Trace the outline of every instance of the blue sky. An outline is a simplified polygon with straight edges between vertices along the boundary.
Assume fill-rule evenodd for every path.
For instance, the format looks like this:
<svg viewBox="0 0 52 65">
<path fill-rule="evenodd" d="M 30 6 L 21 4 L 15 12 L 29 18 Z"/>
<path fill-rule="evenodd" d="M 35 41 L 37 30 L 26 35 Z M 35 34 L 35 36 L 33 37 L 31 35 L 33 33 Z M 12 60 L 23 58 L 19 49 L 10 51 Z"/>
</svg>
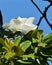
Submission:
<svg viewBox="0 0 52 65">
<path fill-rule="evenodd" d="M 18 16 L 25 17 L 35 17 L 34 25 L 35 23 L 36 25 L 41 15 L 37 9 L 36 10 L 36 6 L 35 8 L 34 6 L 31 2 L 30 0 L 0 0 L 0 9 L 2 12 L 3 17 L 3 21 L 4 23 L 8 22 L 13 18 L 17 18 Z M 50 27 L 49 27 L 44 19 L 43 19 L 39 27 L 39 29 L 43 29 L 44 31 L 44 33 L 45 35 L 49 33 L 50 31 L 51 33 L 51 31 Z M 35 1 L 43 12 L 44 9 L 45 7 L 46 6 L 50 3 L 46 2 L 45 2 L 41 0 L 35 0 Z M 52 22 L 52 12 L 50 12 L 52 9 L 52 8 L 51 6 L 47 13 L 48 21 L 49 19 L 52 24 L 51 20 Z"/>
<path fill-rule="evenodd" d="M 0 9 L 2 12 L 3 17 L 3 21 L 4 23 L 8 22 L 13 18 L 17 18 L 18 16 L 25 17 L 35 17 L 34 25 L 35 24 L 37 24 L 39 19 L 41 15 L 37 9 L 36 10 L 36 6 L 35 8 L 34 6 L 31 2 L 30 0 L 0 0 Z M 52 31 L 48 25 L 47 24 L 45 20 L 43 19 L 39 27 L 39 29 L 43 29 L 44 31 L 45 36 L 46 35 Z M 43 12 L 44 9 L 45 7 L 46 6 L 50 3 L 46 2 L 45 2 L 41 0 L 35 0 L 35 1 Z M 51 24 L 52 22 L 51 23 L 52 20 L 52 10 L 51 12 L 52 8 L 52 7 L 50 7 L 47 13 L 48 19 L 48 21 L 49 19 Z"/>
</svg>

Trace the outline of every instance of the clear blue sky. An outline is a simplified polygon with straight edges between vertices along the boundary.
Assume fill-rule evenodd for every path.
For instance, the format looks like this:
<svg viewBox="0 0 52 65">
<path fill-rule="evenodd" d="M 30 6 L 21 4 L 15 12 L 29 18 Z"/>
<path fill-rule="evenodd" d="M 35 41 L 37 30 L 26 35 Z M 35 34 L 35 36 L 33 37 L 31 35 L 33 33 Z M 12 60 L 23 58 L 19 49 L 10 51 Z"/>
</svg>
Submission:
<svg viewBox="0 0 52 65">
<path fill-rule="evenodd" d="M 18 16 L 25 17 L 33 17 L 31 16 L 35 17 L 34 25 L 35 24 L 38 22 L 39 18 L 41 15 L 37 9 L 36 10 L 36 6 L 35 8 L 34 6 L 31 2 L 30 0 L 0 0 L 0 8 L 2 12 L 3 17 L 3 21 L 4 23 L 8 22 L 13 18 L 17 18 Z M 51 32 L 51 30 L 44 19 L 43 19 L 39 27 L 39 29 L 43 29 L 44 30 L 44 34 L 49 34 L 47 33 Z M 45 2 L 41 0 L 35 0 L 35 1 L 43 12 L 44 8 L 44 7 L 48 5 L 50 3 L 46 2 Z M 48 18 L 52 24 L 51 20 L 52 22 L 52 12 L 51 9 L 52 11 L 52 7 L 51 6 L 47 13 Z M 50 11 L 51 11 L 51 12 L 50 12 Z"/>
<path fill-rule="evenodd" d="M 41 16 L 41 15 L 37 9 L 36 10 L 36 6 L 35 8 L 34 6 L 31 2 L 30 0 L 0 0 L 0 9 L 2 12 L 3 17 L 3 21 L 4 23 L 8 22 L 13 18 L 17 18 L 18 16 L 25 17 L 35 17 L 34 25 L 35 23 L 36 25 L 38 21 L 40 16 Z M 43 19 L 39 27 L 39 29 L 43 29 L 44 31 L 45 36 L 46 35 L 50 32 L 52 31 L 49 27 L 44 19 Z M 44 10 L 45 6 L 46 6 L 50 3 L 46 2 L 45 2 L 41 0 L 34 0 L 38 5 L 42 11 Z M 51 12 L 52 8 L 51 6 L 47 13 L 48 19 L 48 21 L 49 19 L 51 24 L 52 22 L 52 10 Z"/>
</svg>

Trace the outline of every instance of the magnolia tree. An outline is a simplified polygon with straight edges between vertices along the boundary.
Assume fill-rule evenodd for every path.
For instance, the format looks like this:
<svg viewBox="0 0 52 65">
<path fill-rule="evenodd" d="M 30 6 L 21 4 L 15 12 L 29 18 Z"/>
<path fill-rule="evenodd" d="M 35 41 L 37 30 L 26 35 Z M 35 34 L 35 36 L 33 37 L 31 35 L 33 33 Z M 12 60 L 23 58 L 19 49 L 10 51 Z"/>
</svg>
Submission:
<svg viewBox="0 0 52 65">
<path fill-rule="evenodd" d="M 2 28 L 0 28 L 0 65 L 19 65 L 17 64 L 22 65 L 49 65 L 47 61 L 50 60 L 51 62 L 52 58 L 52 32 L 48 34 L 48 35 L 44 37 L 43 33 L 42 35 L 43 31 L 44 30 L 40 30 L 36 28 L 39 26 L 33 24 L 34 18 L 35 17 L 23 18 L 19 17 L 15 19 L 10 19 L 12 20 L 8 23 L 2 25 Z"/>
</svg>

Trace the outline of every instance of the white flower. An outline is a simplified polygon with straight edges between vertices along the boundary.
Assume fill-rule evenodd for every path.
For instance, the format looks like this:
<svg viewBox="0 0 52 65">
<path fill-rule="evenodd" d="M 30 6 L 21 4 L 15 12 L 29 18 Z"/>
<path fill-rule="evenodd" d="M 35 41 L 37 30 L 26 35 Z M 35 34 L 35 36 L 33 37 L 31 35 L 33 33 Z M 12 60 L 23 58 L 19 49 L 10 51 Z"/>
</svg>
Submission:
<svg viewBox="0 0 52 65">
<path fill-rule="evenodd" d="M 20 32 L 26 31 L 27 32 L 31 30 L 33 30 L 37 28 L 37 27 L 38 26 L 33 24 L 34 18 L 35 17 L 25 18 L 18 17 L 17 19 L 10 19 L 12 20 L 8 23 L 3 25 L 3 28 L 5 28 L 12 31 L 14 33 L 17 31 L 22 31 Z"/>
</svg>

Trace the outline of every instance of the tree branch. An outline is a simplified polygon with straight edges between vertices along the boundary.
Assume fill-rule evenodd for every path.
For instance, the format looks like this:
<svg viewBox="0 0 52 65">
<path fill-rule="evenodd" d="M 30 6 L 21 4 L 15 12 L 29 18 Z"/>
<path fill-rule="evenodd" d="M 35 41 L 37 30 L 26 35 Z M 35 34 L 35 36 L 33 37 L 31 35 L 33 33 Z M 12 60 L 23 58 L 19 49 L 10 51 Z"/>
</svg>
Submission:
<svg viewBox="0 0 52 65">
<path fill-rule="evenodd" d="M 0 30 L 2 28 L 3 22 L 2 18 L 1 9 L 0 11 Z"/>
<path fill-rule="evenodd" d="M 40 18 L 40 19 L 37 25 L 38 25 L 38 28 L 40 24 L 42 19 L 44 18 L 45 19 L 47 23 L 50 27 L 52 30 L 52 24 L 50 24 L 47 18 L 46 14 L 50 6 L 51 8 L 52 4 L 51 2 L 46 8 L 45 6 L 45 10 L 44 10 L 42 14 L 42 12 L 36 3 L 32 0 L 31 1 L 34 5 L 34 7 L 35 5 L 38 10 L 42 15 Z"/>
<path fill-rule="evenodd" d="M 42 12 L 36 3 L 32 0 L 30 1 L 35 5 L 33 6 L 37 6 L 36 7 L 41 14 L 44 14 Z"/>
</svg>

